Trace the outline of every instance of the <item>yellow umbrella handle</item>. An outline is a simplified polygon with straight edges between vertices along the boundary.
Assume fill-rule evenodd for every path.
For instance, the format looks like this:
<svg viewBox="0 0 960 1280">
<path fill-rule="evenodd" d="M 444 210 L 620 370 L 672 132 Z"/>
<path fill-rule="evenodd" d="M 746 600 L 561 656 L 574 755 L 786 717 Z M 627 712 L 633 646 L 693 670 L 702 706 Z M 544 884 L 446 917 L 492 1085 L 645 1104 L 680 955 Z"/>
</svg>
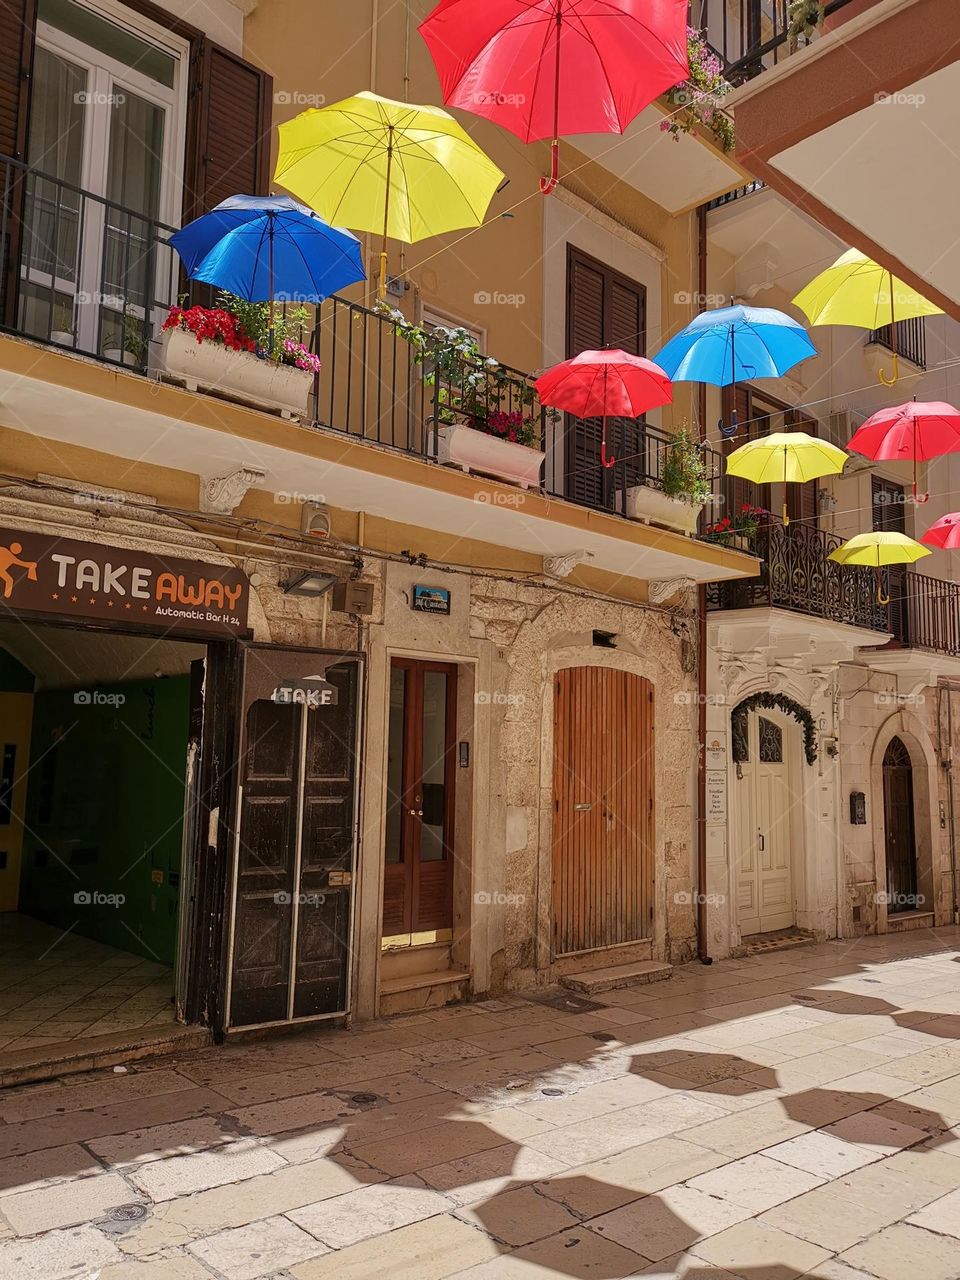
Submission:
<svg viewBox="0 0 960 1280">
<path fill-rule="evenodd" d="M 876 594 L 877 603 L 882 606 L 886 606 L 890 604 L 890 596 L 885 594 L 882 589 L 881 582 L 880 571 L 879 566 L 876 570 L 877 589 Z"/>
<path fill-rule="evenodd" d="M 886 386 L 890 387 L 895 385 L 899 380 L 899 371 L 898 354 L 895 350 L 893 353 L 893 376 L 889 379 L 882 369 L 877 372 L 881 383 Z"/>
<path fill-rule="evenodd" d="M 379 256 L 380 260 L 378 287 L 378 294 L 380 299 L 383 300 L 387 297 L 387 273 L 388 255 L 386 251 L 381 251 Z"/>
</svg>

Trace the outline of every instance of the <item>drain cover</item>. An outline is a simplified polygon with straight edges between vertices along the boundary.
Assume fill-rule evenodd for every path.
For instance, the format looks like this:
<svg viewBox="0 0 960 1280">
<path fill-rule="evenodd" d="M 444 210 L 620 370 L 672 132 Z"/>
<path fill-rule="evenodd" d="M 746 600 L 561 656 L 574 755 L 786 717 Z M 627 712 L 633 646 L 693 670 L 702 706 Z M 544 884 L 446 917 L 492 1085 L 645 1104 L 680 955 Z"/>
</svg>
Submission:
<svg viewBox="0 0 960 1280">
<path fill-rule="evenodd" d="M 595 1033 L 591 1033 L 590 1038 L 602 1042 L 611 1042 L 616 1040 L 617 1038 L 614 1034 L 607 1032 L 597 1032 Z"/>
<path fill-rule="evenodd" d="M 545 1087 L 540 1091 L 544 1096 L 553 1097 L 563 1096 L 564 1091 L 562 1089 L 555 1087 Z"/>
<path fill-rule="evenodd" d="M 359 1106 L 374 1104 L 377 1100 L 377 1095 L 369 1092 L 359 1092 L 351 1096 L 351 1101 Z"/>
<path fill-rule="evenodd" d="M 146 1206 L 135 1203 L 117 1205 L 110 1209 L 107 1216 L 109 1220 L 117 1222 L 130 1222 L 142 1220 L 148 1215 Z"/>
</svg>

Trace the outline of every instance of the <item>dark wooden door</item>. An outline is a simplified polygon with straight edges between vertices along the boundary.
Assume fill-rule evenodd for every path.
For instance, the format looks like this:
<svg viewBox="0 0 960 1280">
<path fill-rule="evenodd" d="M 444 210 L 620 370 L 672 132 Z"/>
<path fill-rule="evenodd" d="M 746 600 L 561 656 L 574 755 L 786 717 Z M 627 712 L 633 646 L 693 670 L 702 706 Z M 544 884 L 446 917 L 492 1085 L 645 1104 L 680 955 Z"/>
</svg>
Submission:
<svg viewBox="0 0 960 1280">
<path fill-rule="evenodd" d="M 248 652 L 245 685 L 245 719 L 241 757 L 241 791 L 234 888 L 230 1022 L 238 1026 L 290 1020 L 346 1010 L 350 911 L 356 828 L 355 813 L 358 668 L 356 661 L 332 662 L 329 656 L 276 649 L 255 649 Z M 277 701 L 277 691 L 283 683 L 324 673 L 336 692 L 335 704 L 310 707 L 301 702 Z"/>
<path fill-rule="evenodd" d="M 567 358 L 571 358 L 586 350 L 617 348 L 639 356 L 645 354 L 645 288 L 575 248 L 568 245 L 567 278 Z M 645 441 L 642 419 L 606 418 L 607 454 L 621 460 L 609 470 L 601 465 L 602 419 L 579 420 L 567 415 L 565 430 L 565 495 L 571 499 L 593 505 L 611 506 L 628 485 L 641 482 Z"/>
<path fill-rule="evenodd" d="M 910 756 L 902 740 L 894 736 L 886 750 L 883 761 L 883 779 L 885 843 L 888 913 L 916 910 L 917 906 L 917 874 L 914 820 L 914 804 Z"/>
<path fill-rule="evenodd" d="M 394 659 L 391 666 L 384 885 L 382 933 L 391 938 L 451 930 L 454 844 L 457 666 L 449 663 Z"/>
<path fill-rule="evenodd" d="M 562 669 L 555 678 L 553 797 L 554 809 L 552 884 L 553 919 L 552 942 L 554 956 L 607 947 L 652 936 L 655 832 L 654 797 L 654 697 L 651 682 L 629 673 L 600 667 Z"/>
</svg>

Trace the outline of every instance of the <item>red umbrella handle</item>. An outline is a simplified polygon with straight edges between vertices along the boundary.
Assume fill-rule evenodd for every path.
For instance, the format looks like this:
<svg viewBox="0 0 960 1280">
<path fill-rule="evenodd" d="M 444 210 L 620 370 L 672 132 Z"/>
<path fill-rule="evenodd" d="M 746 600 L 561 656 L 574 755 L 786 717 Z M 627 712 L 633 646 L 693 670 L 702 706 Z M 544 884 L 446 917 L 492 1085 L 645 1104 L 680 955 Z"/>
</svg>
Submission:
<svg viewBox="0 0 960 1280">
<path fill-rule="evenodd" d="M 541 193 L 545 195 L 551 194 L 555 189 L 558 184 L 559 176 L 559 143 L 558 139 L 554 139 L 552 143 L 551 156 L 551 174 L 549 178 L 540 177 L 539 184 Z"/>
<path fill-rule="evenodd" d="M 602 431 L 601 446 L 601 464 L 604 469 L 611 469 L 616 463 L 616 459 L 613 455 L 608 457 L 606 450 L 606 423 L 604 419 Z"/>
</svg>

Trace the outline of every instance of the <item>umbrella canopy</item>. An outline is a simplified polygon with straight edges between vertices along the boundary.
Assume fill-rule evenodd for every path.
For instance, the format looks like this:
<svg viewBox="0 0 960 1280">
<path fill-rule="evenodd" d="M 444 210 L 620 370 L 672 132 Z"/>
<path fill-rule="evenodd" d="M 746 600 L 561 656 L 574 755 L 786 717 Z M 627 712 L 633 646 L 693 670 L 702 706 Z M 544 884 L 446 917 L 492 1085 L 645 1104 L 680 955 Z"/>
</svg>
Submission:
<svg viewBox="0 0 960 1280">
<path fill-rule="evenodd" d="M 386 241 L 389 236 L 410 243 L 452 230 L 480 224 L 504 175 L 448 113 L 436 107 L 411 105 L 364 92 L 330 106 L 308 110 L 279 126 L 280 149 L 274 178 L 328 220 L 382 235 L 380 290 L 385 293 Z"/>
<path fill-rule="evenodd" d="M 192 221 L 169 239 L 181 257 L 188 277 L 214 285 L 251 302 L 285 299 L 318 302 L 338 290 L 365 278 L 360 241 L 350 232 L 328 224 L 310 209 L 286 196 L 263 197 L 235 195 L 222 202 L 210 212 Z"/>
<path fill-rule="evenodd" d="M 830 553 L 828 558 L 846 566 L 867 566 L 878 568 L 914 562 L 931 553 L 929 549 L 904 534 L 891 531 L 874 531 L 856 535 Z"/>
<path fill-rule="evenodd" d="M 582 418 L 610 416 L 638 417 L 648 410 L 672 402 L 672 385 L 666 373 L 650 360 L 617 349 L 584 352 L 547 370 L 535 383 L 540 400 L 546 406 L 564 410 Z"/>
<path fill-rule="evenodd" d="M 792 301 L 802 310 L 812 325 L 846 325 L 874 330 L 890 324 L 892 328 L 892 342 L 896 343 L 896 321 L 943 313 L 941 309 L 928 301 L 918 292 L 858 250 L 852 248 L 807 285 Z M 888 386 L 897 381 L 898 354 L 894 345 L 894 377 L 889 380 L 881 373 L 881 380 Z"/>
<path fill-rule="evenodd" d="M 743 380 L 781 376 L 799 362 L 818 353 L 804 329 L 797 321 L 777 310 L 734 305 L 729 307 L 703 312 L 666 344 L 654 358 L 673 381 L 697 381 L 719 386 L 730 385 Z"/>
<path fill-rule="evenodd" d="M 960 512 L 952 512 L 943 516 L 932 525 L 921 538 L 921 542 L 929 546 L 944 549 L 955 549 L 960 548 Z"/>
<path fill-rule="evenodd" d="M 547 370 L 535 383 L 542 405 L 566 411 L 583 419 L 599 417 L 638 417 L 650 409 L 672 402 L 672 384 L 664 371 L 651 361 L 619 349 L 586 351 Z M 605 424 L 601 440 L 601 462 L 604 467 L 612 467 L 617 459 L 607 457 Z"/>
<path fill-rule="evenodd" d="M 913 494 L 917 497 L 917 463 L 960 450 L 960 411 L 945 402 L 912 402 L 880 410 L 865 421 L 851 438 L 848 448 L 877 461 L 893 461 L 912 460 L 914 464 Z M 929 495 L 923 495 L 924 502 Z"/>
<path fill-rule="evenodd" d="M 545 194 L 555 188 L 558 176 L 558 139 L 567 134 L 622 132 L 632 119 L 659 95 L 689 77 L 686 0 L 506 0 L 442 0 L 419 28 L 436 65 L 445 102 L 496 122 L 526 142 L 548 138 L 553 140 L 552 179 L 540 183 Z"/>
<path fill-rule="evenodd" d="M 841 473 L 848 457 L 844 451 L 829 443 L 802 432 L 780 432 L 750 441 L 732 452 L 727 459 L 727 473 L 759 483 L 802 483 L 827 475 Z M 783 523 L 788 524 L 787 507 L 783 503 Z"/>
</svg>

